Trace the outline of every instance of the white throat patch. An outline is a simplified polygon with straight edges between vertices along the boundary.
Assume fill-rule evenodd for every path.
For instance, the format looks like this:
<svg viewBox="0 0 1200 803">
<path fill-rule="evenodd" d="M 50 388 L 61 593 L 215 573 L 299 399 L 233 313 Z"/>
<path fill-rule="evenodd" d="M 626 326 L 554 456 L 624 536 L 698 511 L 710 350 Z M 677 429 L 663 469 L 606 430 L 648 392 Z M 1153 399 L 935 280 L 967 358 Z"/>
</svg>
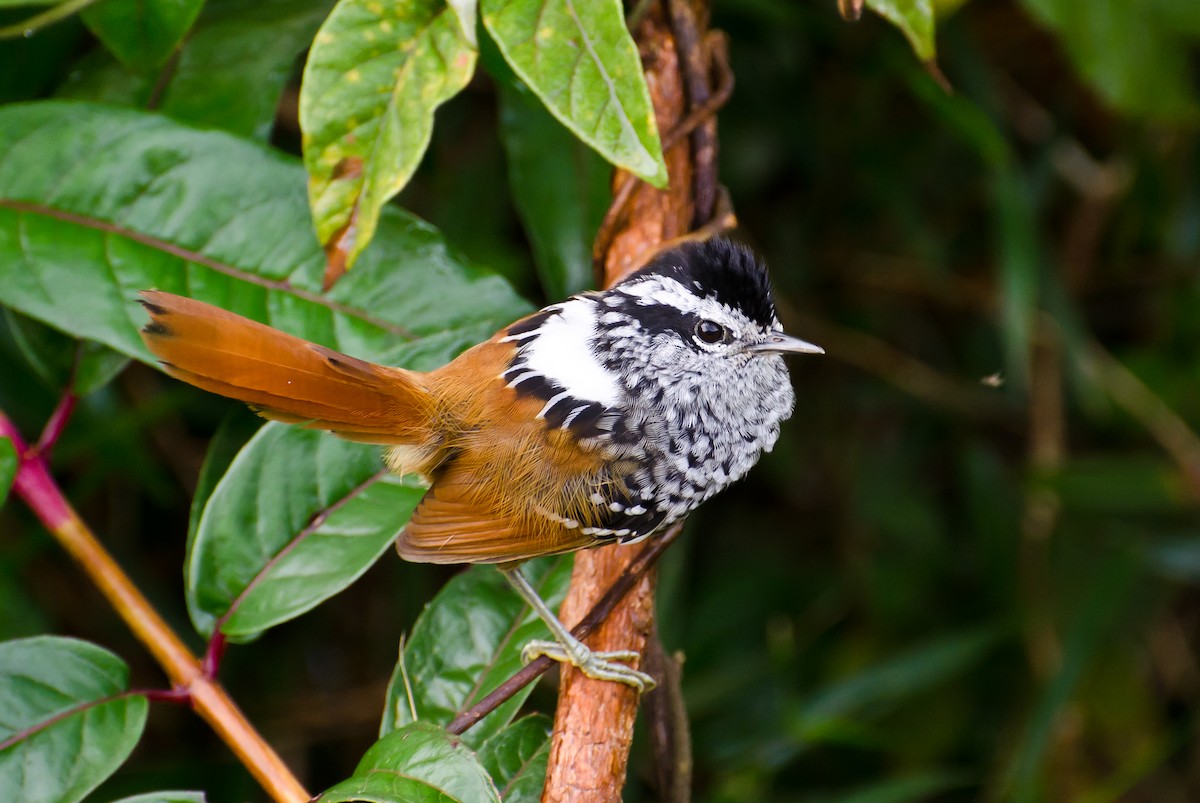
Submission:
<svg viewBox="0 0 1200 803">
<path fill-rule="evenodd" d="M 581 400 L 596 402 L 610 409 L 620 405 L 621 391 L 617 376 L 603 367 L 597 359 L 591 342 L 595 334 L 596 322 L 596 305 L 591 299 L 573 298 L 560 305 L 560 314 L 551 316 L 539 329 L 537 336 L 529 339 L 523 347 L 522 356 L 525 370 L 532 371 L 567 391 L 571 397 Z"/>
</svg>

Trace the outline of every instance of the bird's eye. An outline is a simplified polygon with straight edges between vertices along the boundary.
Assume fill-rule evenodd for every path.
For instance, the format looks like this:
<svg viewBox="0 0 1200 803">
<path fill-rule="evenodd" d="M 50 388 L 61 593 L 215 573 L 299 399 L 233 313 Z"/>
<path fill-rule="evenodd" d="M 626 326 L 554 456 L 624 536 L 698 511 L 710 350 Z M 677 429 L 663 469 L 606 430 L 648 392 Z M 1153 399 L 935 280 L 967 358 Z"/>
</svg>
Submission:
<svg viewBox="0 0 1200 803">
<path fill-rule="evenodd" d="M 695 331 L 696 336 L 701 342 L 709 344 L 716 344 L 726 340 L 728 332 L 725 327 L 710 320 L 701 320 L 696 324 Z"/>
</svg>

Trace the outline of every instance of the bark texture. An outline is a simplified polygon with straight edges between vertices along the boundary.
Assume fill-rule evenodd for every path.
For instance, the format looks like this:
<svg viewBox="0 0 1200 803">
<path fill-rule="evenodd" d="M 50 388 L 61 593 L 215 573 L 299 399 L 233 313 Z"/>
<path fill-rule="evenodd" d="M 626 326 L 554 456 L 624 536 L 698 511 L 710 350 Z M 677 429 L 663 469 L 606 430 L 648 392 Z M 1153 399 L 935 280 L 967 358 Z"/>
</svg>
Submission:
<svg viewBox="0 0 1200 803">
<path fill-rule="evenodd" d="M 582 801 L 597 803 L 621 800 L 638 701 L 637 692 L 626 685 L 590 680 L 572 668 L 564 666 L 543 802 Z M 675 137 L 676 143 L 664 153 L 670 178 L 667 190 L 657 190 L 619 171 L 614 178 L 614 205 L 597 240 L 594 253 L 603 284 L 609 286 L 642 265 L 663 243 L 688 234 L 694 214 L 692 149 L 688 137 Z M 660 131 L 665 136 L 683 120 L 688 108 L 684 79 L 668 12 L 655 3 L 639 23 L 635 31 Z M 610 546 L 577 554 L 571 587 L 560 614 L 564 622 L 573 626 L 646 546 Z M 653 625 L 656 572 L 649 571 L 588 642 L 594 650 L 632 649 L 644 654 Z"/>
</svg>

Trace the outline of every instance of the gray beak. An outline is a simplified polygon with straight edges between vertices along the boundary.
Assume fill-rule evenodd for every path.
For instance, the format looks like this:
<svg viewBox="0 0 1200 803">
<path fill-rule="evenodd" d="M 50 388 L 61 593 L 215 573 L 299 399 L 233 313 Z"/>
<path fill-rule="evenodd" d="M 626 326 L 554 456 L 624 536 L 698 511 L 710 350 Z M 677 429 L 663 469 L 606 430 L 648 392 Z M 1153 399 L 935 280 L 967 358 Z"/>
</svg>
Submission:
<svg viewBox="0 0 1200 803">
<path fill-rule="evenodd" d="M 824 349 L 811 343 L 788 335 L 780 331 L 773 331 L 765 341 L 750 347 L 750 351 L 757 354 L 784 354 L 791 353 L 824 354 Z"/>
</svg>

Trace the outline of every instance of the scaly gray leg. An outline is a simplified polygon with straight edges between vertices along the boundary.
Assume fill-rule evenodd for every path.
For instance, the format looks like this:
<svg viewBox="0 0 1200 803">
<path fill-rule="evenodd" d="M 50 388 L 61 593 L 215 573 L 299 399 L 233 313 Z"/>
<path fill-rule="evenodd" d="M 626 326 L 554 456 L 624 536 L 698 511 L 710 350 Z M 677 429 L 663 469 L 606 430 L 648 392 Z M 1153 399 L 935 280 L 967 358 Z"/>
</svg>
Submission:
<svg viewBox="0 0 1200 803">
<path fill-rule="evenodd" d="M 533 640 L 524 646 L 521 659 L 526 663 L 541 655 L 575 666 L 589 678 L 623 683 L 632 686 L 640 692 L 645 692 L 655 687 L 656 683 L 652 676 L 619 662 L 633 662 L 641 656 L 635 651 L 593 651 L 573 635 L 549 608 L 516 565 L 505 564 L 498 567 L 517 592 L 545 623 L 556 641 Z"/>
</svg>

